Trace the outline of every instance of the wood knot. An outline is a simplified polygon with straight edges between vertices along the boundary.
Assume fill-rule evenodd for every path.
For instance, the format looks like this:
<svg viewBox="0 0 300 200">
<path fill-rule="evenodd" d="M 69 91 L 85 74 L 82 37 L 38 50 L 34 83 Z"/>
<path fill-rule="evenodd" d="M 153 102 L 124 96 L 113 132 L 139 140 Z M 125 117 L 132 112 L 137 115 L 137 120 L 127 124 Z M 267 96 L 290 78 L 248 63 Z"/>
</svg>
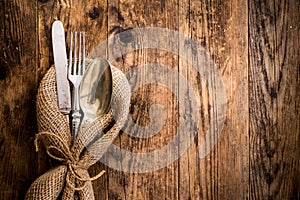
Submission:
<svg viewBox="0 0 300 200">
<path fill-rule="evenodd" d="M 50 0 L 38 0 L 39 2 L 44 3 L 48 2 Z"/>
<path fill-rule="evenodd" d="M 93 9 L 91 9 L 89 13 L 89 17 L 92 19 L 95 19 L 99 17 L 101 12 L 103 12 L 103 9 L 99 7 L 93 7 Z"/>
</svg>

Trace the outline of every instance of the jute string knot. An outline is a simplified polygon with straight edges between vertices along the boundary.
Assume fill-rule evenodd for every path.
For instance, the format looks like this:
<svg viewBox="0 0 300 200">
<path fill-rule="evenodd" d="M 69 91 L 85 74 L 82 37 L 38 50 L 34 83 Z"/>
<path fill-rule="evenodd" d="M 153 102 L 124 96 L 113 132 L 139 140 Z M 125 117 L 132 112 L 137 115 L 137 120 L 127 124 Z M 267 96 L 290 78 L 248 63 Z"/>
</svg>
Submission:
<svg viewBox="0 0 300 200">
<path fill-rule="evenodd" d="M 46 74 L 40 84 L 37 97 L 37 118 L 39 133 L 36 134 L 34 144 L 37 152 L 39 148 L 38 142 L 41 142 L 45 148 L 46 152 L 51 158 L 60 162 L 60 164 L 39 177 L 32 184 L 27 192 L 25 199 L 30 199 L 53 200 L 59 197 L 64 200 L 69 199 L 94 200 L 94 193 L 92 183 L 101 177 L 106 171 L 100 172 L 91 178 L 87 169 L 94 164 L 102 157 L 117 135 L 125 122 L 128 114 L 130 101 L 130 87 L 124 74 L 116 68 L 112 66 L 113 88 L 111 106 L 110 111 L 82 128 L 75 140 L 71 136 L 69 124 L 69 117 L 59 112 L 57 100 L 55 73 L 54 67 L 51 67 Z M 88 60 L 87 67 L 90 61 Z"/>
<path fill-rule="evenodd" d="M 89 178 L 85 178 L 80 174 L 76 173 L 76 169 L 88 170 L 89 166 L 87 165 L 80 164 L 73 156 L 73 155 L 69 150 L 67 146 L 62 139 L 58 136 L 52 133 L 48 132 L 41 132 L 36 135 L 34 142 L 36 150 L 37 153 L 39 149 L 38 144 L 39 139 L 44 135 L 55 137 L 62 143 L 65 148 L 64 149 L 65 151 L 56 147 L 51 145 L 46 147 L 46 153 L 52 158 L 58 161 L 67 166 L 70 173 L 79 181 L 84 182 L 84 185 L 80 187 L 74 187 L 74 182 L 70 180 L 68 173 L 66 177 L 66 182 L 69 186 L 70 187 L 76 191 L 79 191 L 84 189 L 87 181 L 93 181 L 101 177 L 105 172 L 105 170 L 103 170 L 94 176 Z M 58 152 L 58 154 L 54 154 L 52 150 L 54 150 Z"/>
</svg>

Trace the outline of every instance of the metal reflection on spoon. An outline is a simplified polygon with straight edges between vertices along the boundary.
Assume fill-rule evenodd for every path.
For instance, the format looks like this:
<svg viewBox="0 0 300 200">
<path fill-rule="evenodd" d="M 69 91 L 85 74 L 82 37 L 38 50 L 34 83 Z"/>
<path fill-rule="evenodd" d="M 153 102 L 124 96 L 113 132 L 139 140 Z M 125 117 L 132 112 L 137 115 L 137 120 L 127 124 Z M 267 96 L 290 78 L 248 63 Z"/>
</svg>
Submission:
<svg viewBox="0 0 300 200">
<path fill-rule="evenodd" d="M 83 78 L 80 88 L 80 104 L 84 115 L 83 118 L 83 123 L 90 122 L 103 115 L 107 113 L 110 107 L 111 98 L 112 92 L 112 74 L 110 64 L 106 59 L 97 58 L 91 62 L 86 71 Z"/>
</svg>

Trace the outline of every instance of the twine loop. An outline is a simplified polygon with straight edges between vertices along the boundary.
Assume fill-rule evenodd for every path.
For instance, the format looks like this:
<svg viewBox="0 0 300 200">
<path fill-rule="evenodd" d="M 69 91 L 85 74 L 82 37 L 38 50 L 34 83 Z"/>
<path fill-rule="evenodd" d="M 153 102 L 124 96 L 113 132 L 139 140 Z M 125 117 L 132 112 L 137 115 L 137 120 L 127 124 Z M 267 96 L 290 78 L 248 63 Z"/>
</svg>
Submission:
<svg viewBox="0 0 300 200">
<path fill-rule="evenodd" d="M 103 170 L 94 176 L 87 178 L 82 176 L 84 175 L 76 173 L 77 168 L 78 169 L 85 170 L 87 171 L 89 167 L 88 165 L 79 164 L 79 161 L 74 158 L 73 155 L 69 149 L 67 145 L 62 138 L 50 132 L 41 132 L 37 134 L 36 135 L 34 142 L 36 150 L 36 151 L 40 150 L 38 148 L 38 142 L 40 138 L 40 137 L 45 136 L 55 137 L 62 145 L 64 147 L 63 150 L 53 145 L 47 146 L 46 147 L 46 153 L 52 158 L 58 161 L 67 166 L 70 173 L 67 173 L 66 178 L 66 182 L 73 190 L 78 191 L 83 190 L 86 186 L 86 182 L 91 181 L 97 180 L 99 178 L 105 173 L 105 170 Z M 70 174 L 78 180 L 82 182 L 84 182 L 83 186 L 77 187 L 74 186 L 74 182 L 70 180 Z M 53 150 L 57 151 L 59 155 L 53 154 Z"/>
</svg>

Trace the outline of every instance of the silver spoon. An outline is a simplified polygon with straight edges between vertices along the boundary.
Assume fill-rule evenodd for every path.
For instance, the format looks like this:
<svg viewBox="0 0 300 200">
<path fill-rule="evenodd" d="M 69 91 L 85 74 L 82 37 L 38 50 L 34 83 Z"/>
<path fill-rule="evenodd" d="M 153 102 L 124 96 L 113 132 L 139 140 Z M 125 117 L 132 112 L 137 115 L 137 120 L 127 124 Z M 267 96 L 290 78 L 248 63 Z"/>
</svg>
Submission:
<svg viewBox="0 0 300 200">
<path fill-rule="evenodd" d="M 80 87 L 79 95 L 80 99 L 80 103 L 81 109 L 83 113 L 83 127 L 87 123 L 93 122 L 96 118 L 101 116 L 107 113 L 110 107 L 112 92 L 112 74 L 110 64 L 107 60 L 101 58 L 97 58 L 91 62 L 86 71 L 83 77 Z"/>
</svg>

